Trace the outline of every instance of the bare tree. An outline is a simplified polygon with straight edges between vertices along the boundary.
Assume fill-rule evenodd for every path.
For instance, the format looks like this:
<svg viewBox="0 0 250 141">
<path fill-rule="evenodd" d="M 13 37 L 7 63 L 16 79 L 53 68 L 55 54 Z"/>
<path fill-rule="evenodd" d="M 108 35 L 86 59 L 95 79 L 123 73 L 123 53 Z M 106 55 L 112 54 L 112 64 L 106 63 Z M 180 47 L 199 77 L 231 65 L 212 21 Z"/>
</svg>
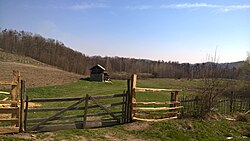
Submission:
<svg viewBox="0 0 250 141">
<path fill-rule="evenodd" d="M 230 81 L 223 79 L 225 74 L 226 73 L 222 71 L 224 70 L 219 68 L 218 61 L 216 57 L 216 53 L 215 52 L 215 57 L 211 59 L 213 61 L 209 63 L 206 63 L 201 72 L 201 73 L 203 77 L 203 85 L 200 97 L 201 99 L 199 105 L 199 110 L 200 108 L 199 115 L 199 116 L 203 117 L 213 110 L 217 103 L 217 99 L 221 96 L 222 96 L 228 86 Z"/>
</svg>

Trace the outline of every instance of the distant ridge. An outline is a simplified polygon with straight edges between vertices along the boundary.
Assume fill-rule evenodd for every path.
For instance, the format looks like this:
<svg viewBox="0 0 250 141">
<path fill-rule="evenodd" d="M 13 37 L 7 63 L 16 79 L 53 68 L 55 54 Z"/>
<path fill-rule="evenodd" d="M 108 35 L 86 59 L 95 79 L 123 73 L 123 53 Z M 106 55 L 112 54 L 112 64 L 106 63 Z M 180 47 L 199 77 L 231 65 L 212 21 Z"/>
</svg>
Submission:
<svg viewBox="0 0 250 141">
<path fill-rule="evenodd" d="M 244 61 L 239 61 L 235 62 L 225 63 L 220 63 L 218 64 L 222 67 L 228 67 L 230 69 L 234 68 L 238 69 L 239 68 L 243 65 Z"/>
<path fill-rule="evenodd" d="M 178 79 L 183 78 L 199 78 L 204 77 L 203 72 L 204 68 L 207 67 L 206 63 L 195 64 L 185 63 L 181 63 L 174 61 L 166 61 L 160 60 L 156 61 L 145 59 L 139 59 L 118 57 L 114 57 L 88 56 L 83 53 L 77 51 L 65 46 L 63 43 L 57 40 L 49 38 L 45 38 L 37 34 L 33 34 L 29 32 L 3 29 L 0 33 L 0 48 L 5 52 L 19 55 L 32 58 L 41 62 L 69 72 L 73 72 L 79 74 L 85 75 L 89 75 L 89 68 L 93 67 L 94 65 L 99 64 L 105 67 L 112 78 L 112 74 L 116 74 L 123 73 L 130 74 L 134 73 L 141 74 L 145 74 L 151 77 L 170 78 L 174 78 Z M 224 77 L 231 77 L 237 78 L 238 76 L 237 70 L 229 70 L 232 68 L 239 68 L 241 62 L 235 62 L 231 63 L 224 63 L 220 64 L 222 67 L 216 69 L 228 75 Z"/>
</svg>

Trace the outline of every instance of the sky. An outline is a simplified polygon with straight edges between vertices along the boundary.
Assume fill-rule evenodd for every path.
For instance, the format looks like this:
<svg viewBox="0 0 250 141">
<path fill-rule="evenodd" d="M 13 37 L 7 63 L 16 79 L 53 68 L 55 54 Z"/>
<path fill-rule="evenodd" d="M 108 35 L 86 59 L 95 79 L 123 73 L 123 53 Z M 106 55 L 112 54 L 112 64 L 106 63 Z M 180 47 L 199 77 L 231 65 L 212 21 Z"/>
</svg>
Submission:
<svg viewBox="0 0 250 141">
<path fill-rule="evenodd" d="M 62 42 L 68 47 L 83 53 L 89 56 L 97 55 L 114 57 L 114 56 L 144 59 L 172 61 L 177 61 L 181 63 L 197 63 L 211 61 L 211 57 L 214 57 L 216 52 L 216 60 L 221 63 L 228 62 L 241 61 L 247 59 L 247 51 L 250 51 L 250 0 L 21 0 L 0 0 L 0 29 L 14 29 L 20 31 L 22 30 L 42 35 L 43 37 L 56 39 Z"/>
</svg>

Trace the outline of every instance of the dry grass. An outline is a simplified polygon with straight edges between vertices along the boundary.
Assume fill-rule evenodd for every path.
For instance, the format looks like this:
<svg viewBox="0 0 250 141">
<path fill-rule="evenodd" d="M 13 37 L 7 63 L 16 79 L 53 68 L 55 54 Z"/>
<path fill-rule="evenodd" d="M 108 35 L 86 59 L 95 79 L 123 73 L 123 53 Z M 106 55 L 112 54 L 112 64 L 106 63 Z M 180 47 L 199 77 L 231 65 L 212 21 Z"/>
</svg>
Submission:
<svg viewBox="0 0 250 141">
<path fill-rule="evenodd" d="M 0 62 L 1 69 L 0 74 L 0 80 L 11 80 L 11 74 L 13 70 L 17 70 L 20 71 L 21 75 L 21 79 L 22 79 L 26 80 L 27 84 L 26 82 L 27 87 L 39 87 L 44 86 L 59 85 L 76 81 L 80 79 L 81 77 L 80 75 L 63 71 L 56 68 L 44 66 L 36 66 L 28 64 L 15 63 L 11 62 Z"/>
</svg>

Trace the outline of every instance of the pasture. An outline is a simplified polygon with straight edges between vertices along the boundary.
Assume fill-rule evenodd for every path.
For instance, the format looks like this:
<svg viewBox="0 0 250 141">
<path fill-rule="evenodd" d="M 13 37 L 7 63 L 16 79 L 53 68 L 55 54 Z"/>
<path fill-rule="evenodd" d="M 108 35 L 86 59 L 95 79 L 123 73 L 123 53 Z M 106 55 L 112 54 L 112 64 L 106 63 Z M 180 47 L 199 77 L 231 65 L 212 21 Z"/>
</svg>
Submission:
<svg viewBox="0 0 250 141">
<path fill-rule="evenodd" d="M 116 126 L 92 129 L 80 129 L 64 130 L 52 132 L 36 133 L 22 133 L 14 135 L 2 135 L 0 138 L 4 140 L 193 140 L 224 140 L 228 137 L 233 137 L 233 140 L 247 140 L 244 135 L 249 134 L 250 126 L 248 122 L 232 121 L 226 121 L 222 115 L 217 119 L 204 120 L 202 119 L 181 119 L 157 122 L 135 122 Z M 28 98 L 48 98 L 71 97 L 80 97 L 87 94 L 92 95 L 99 95 L 121 93 L 128 88 L 126 86 L 126 81 L 122 80 L 115 80 L 110 83 L 88 82 L 90 81 L 81 80 L 80 81 L 72 83 L 57 86 L 53 86 L 34 88 L 28 88 L 27 91 Z M 146 80 L 138 80 L 137 85 L 139 87 L 164 88 L 169 88 L 182 89 L 180 96 L 196 95 L 200 87 L 201 89 L 201 80 L 169 79 L 148 79 Z M 169 100 L 170 94 L 165 92 L 153 93 L 148 92 L 146 93 L 137 93 L 137 101 L 165 101 Z M 66 106 L 63 102 L 56 105 L 51 103 L 36 103 L 42 105 L 39 107 L 57 107 Z M 40 116 L 47 116 L 40 113 L 34 113 L 30 115 L 33 117 Z"/>
</svg>

